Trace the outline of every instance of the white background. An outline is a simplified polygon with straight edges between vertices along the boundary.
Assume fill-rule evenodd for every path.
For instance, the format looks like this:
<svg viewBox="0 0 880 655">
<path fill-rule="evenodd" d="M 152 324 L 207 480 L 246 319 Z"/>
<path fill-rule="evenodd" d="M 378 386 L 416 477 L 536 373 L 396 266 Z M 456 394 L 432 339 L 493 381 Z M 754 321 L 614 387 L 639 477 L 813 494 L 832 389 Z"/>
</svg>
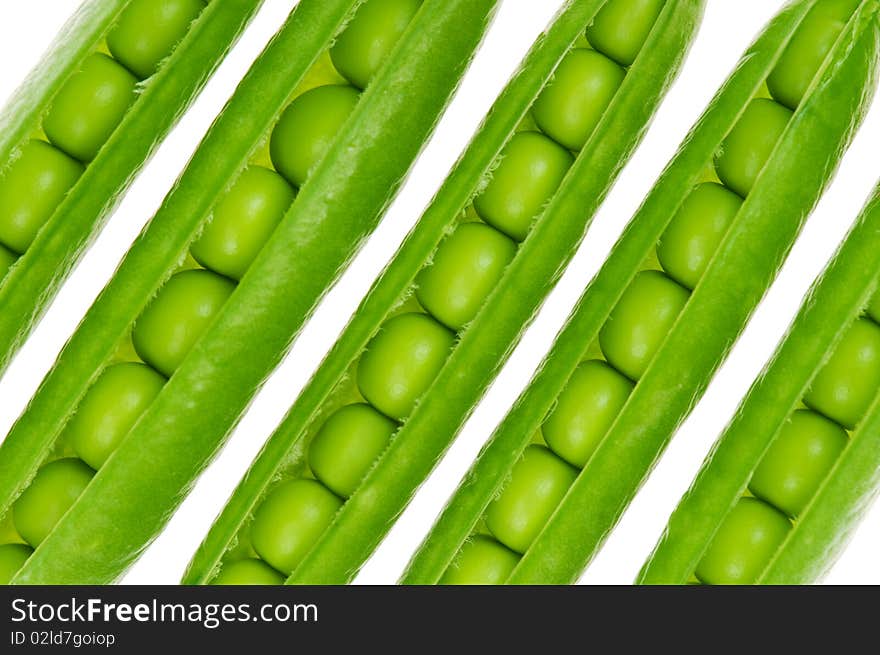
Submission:
<svg viewBox="0 0 880 655">
<path fill-rule="evenodd" d="M 302 333 L 286 361 L 263 390 L 217 460 L 205 473 L 166 529 L 123 581 L 133 583 L 175 583 L 217 512 L 378 273 L 443 180 L 489 106 L 535 38 L 562 4 L 561 0 L 502 0 L 498 16 L 455 100 L 382 225 Z M 759 30 L 783 4 L 781 0 L 709 0 L 704 22 L 681 76 L 664 103 L 646 140 L 626 168 L 595 221 L 578 255 L 510 361 L 445 458 L 360 575 L 359 583 L 393 583 L 498 421 L 528 381 L 580 293 L 686 133 Z M 750 384 L 775 348 L 811 282 L 826 263 L 880 175 L 875 146 L 880 140 L 880 108 L 874 108 L 845 160 L 837 179 L 808 224 L 777 281 L 701 403 L 680 430 L 655 471 L 581 582 L 629 584 L 652 548 L 669 515 Z M 136 181 L 96 243 L 64 287 L 36 332 L 0 382 L 0 434 L 5 434 L 141 227 L 146 223 L 241 77 L 294 4 L 294 0 L 268 0 L 202 95 Z M 78 4 L 75 0 L 3 1 L 0 16 L 0 100 L 4 104 Z M 825 582 L 842 583 L 880 583 L 880 509 L 874 508 Z"/>
</svg>

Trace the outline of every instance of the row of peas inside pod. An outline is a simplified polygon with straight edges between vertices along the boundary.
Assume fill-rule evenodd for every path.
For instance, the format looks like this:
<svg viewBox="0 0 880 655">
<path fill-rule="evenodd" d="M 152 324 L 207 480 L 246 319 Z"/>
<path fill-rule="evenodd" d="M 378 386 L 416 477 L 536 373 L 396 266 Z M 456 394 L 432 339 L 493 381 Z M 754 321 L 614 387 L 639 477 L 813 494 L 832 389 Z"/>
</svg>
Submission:
<svg viewBox="0 0 880 655">
<path fill-rule="evenodd" d="M 67 80 L 57 93 L 36 132 L 0 171 L 0 280 L 32 243 L 41 229 L 121 122 L 136 97 L 138 84 L 155 73 L 206 6 L 205 0 L 134 0 L 125 9 L 98 49 L 85 59 L 80 69 Z"/>
<path fill-rule="evenodd" d="M 755 582 L 823 483 L 847 445 L 850 435 L 867 412 L 880 386 L 880 296 L 875 296 L 864 314 L 849 327 L 825 364 L 817 373 L 800 404 L 780 430 L 752 474 L 746 494 L 741 497 L 720 525 L 695 570 L 695 581 L 704 584 L 751 584 Z"/>
<path fill-rule="evenodd" d="M 355 365 L 350 401 L 326 413 L 307 448 L 307 469 L 293 472 L 272 486 L 255 510 L 244 537 L 227 557 L 211 584 L 279 584 L 296 569 L 331 523 L 338 510 L 350 498 L 438 374 L 460 334 L 475 317 L 513 259 L 542 210 L 553 197 L 579 152 L 590 138 L 634 62 L 664 5 L 661 1 L 639 3 L 640 12 L 635 18 L 625 10 L 631 3 L 609 2 L 601 9 L 583 40 L 562 59 L 551 81 L 533 103 L 531 116 L 507 142 L 494 169 L 466 212 L 466 217 L 440 245 L 426 268 L 417 276 L 412 295 L 382 326 Z"/>
<path fill-rule="evenodd" d="M 657 244 L 655 257 L 638 273 L 609 316 L 590 352 L 592 356 L 577 368 L 535 438 L 515 464 L 503 488 L 487 508 L 476 530 L 441 577 L 440 584 L 499 584 L 507 580 L 606 435 L 682 311 L 756 181 L 837 40 L 859 4 L 858 0 L 835 0 L 812 7 L 766 81 L 766 88 L 753 98 L 722 145 L 704 181 L 693 188 Z"/>
<path fill-rule="evenodd" d="M 269 138 L 269 157 L 259 154 L 214 207 L 208 223 L 191 249 L 192 257 L 166 283 L 132 327 L 130 342 L 120 347 L 119 360 L 107 366 L 87 392 L 61 435 L 55 458 L 43 465 L 13 506 L 2 530 L 11 542 L 0 546 L 0 582 L 7 584 L 89 484 L 96 470 L 110 457 L 138 419 L 143 414 L 223 306 L 295 199 L 296 189 L 304 184 L 357 104 L 362 91 L 377 72 L 421 5 L 421 0 L 370 0 L 362 5 L 330 50 L 327 58 L 333 67 L 322 76 L 331 82 L 298 93 L 279 118 Z M 141 32 L 123 19 L 118 30 L 127 25 L 128 35 Z M 150 13 L 141 8 L 135 17 L 142 22 Z"/>
</svg>

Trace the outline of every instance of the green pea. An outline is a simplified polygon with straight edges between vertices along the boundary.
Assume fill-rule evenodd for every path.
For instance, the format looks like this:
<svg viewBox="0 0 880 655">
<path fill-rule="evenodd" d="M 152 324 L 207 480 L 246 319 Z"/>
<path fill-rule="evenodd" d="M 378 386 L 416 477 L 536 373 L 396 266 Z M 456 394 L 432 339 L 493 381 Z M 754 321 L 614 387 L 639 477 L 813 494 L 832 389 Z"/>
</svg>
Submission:
<svg viewBox="0 0 880 655">
<path fill-rule="evenodd" d="M 339 409 L 326 420 L 312 442 L 308 454 L 309 466 L 316 477 L 338 496 L 345 498 L 351 496 L 388 444 L 397 427 L 396 423 L 366 404 L 352 404 Z"/>
<path fill-rule="evenodd" d="M 519 556 L 492 538 L 482 535 L 477 535 L 463 546 L 452 565 L 447 569 L 438 583 L 442 585 L 495 585 L 502 584 L 507 578 L 515 567 L 519 560 Z"/>
<path fill-rule="evenodd" d="M 86 394 L 67 426 L 66 431 L 78 456 L 94 469 L 100 468 L 163 387 L 165 379 L 148 366 L 138 363 L 123 363 L 108 367 Z"/>
<path fill-rule="evenodd" d="M 748 194 L 778 143 L 790 120 L 793 112 L 772 100 L 759 97 L 751 102 L 724 141 L 720 151 L 715 159 L 716 171 L 722 182 L 732 190 L 744 198 Z"/>
<path fill-rule="evenodd" d="M 795 33 L 767 80 L 768 87 L 774 98 L 791 109 L 797 108 L 843 30 L 846 24 L 853 15 L 862 0 L 820 0 L 809 12 Z"/>
<path fill-rule="evenodd" d="M 424 269 L 417 278 L 417 298 L 424 308 L 435 318 L 448 327 L 457 331 L 472 320 L 503 275 L 504 271 L 515 255 L 517 246 L 513 241 L 493 228 L 481 223 L 466 223 L 457 228 L 439 247 L 430 266 Z"/>
<path fill-rule="evenodd" d="M 573 161 L 572 155 L 565 149 L 539 132 L 521 132 L 514 135 L 506 146 L 486 188 L 474 199 L 474 205 L 481 218 L 517 241 L 525 240 L 534 220 L 540 213 L 559 187 Z"/>
<path fill-rule="evenodd" d="M 624 66 L 628 66 L 633 63 L 648 37 L 664 5 L 664 0 L 609 0 L 600 10 L 587 30 L 586 35 L 592 45 L 597 49 Z"/>
<path fill-rule="evenodd" d="M 5 544 L 0 546 L 0 585 L 8 585 L 25 563 L 34 550 L 25 544 Z"/>
<path fill-rule="evenodd" d="M 272 170 L 257 166 L 252 166 L 244 171 L 232 187 L 216 205 L 211 218 L 200 238 L 191 248 L 194 258 L 206 268 L 236 280 L 240 280 L 287 211 L 294 199 L 294 191 L 281 176 Z"/>
<path fill-rule="evenodd" d="M 501 493 L 489 506 L 486 512 L 486 525 L 498 541 L 517 553 L 524 553 L 541 530 L 576 478 L 578 471 L 543 446 L 531 445 L 524 452 L 522 457 L 514 466 L 507 484 Z"/>
<path fill-rule="evenodd" d="M 42 467 L 25 490 L 14 503 L 12 511 L 14 525 L 19 534 L 31 546 L 36 547 L 42 542 L 85 489 L 94 474 L 93 470 L 76 457 L 56 460 Z"/>
<path fill-rule="evenodd" d="M 385 415 L 400 420 L 409 415 L 422 395 L 428 388 L 445 362 L 454 342 L 454 334 L 425 314 L 417 313 L 406 313 L 395 317 L 385 323 L 369 345 L 360 360 L 357 377 L 360 391 L 369 402 Z"/>
<path fill-rule="evenodd" d="M 753 474 L 750 486 L 752 493 L 793 517 L 798 516 L 814 495 L 847 444 L 848 435 L 841 427 L 813 411 L 799 410 L 794 413 L 773 442 Z"/>
<path fill-rule="evenodd" d="M 282 483 L 265 499 L 255 513 L 251 530 L 251 541 L 255 550 L 263 559 L 280 572 L 289 575 L 317 541 L 332 521 L 343 502 L 319 482 L 307 479 L 297 479 Z"/>
<path fill-rule="evenodd" d="M 204 270 L 188 270 L 174 275 L 159 292 L 139 318 L 132 331 L 132 340 L 137 353 L 144 361 L 164 375 L 170 377 L 202 334 L 208 327 L 235 288 L 234 283 L 214 273 Z"/>
<path fill-rule="evenodd" d="M 284 576 L 261 560 L 254 558 L 247 558 L 225 564 L 218 575 L 211 581 L 211 585 L 282 585 L 285 580 Z"/>
<path fill-rule="evenodd" d="M 326 85 L 308 91 L 297 98 L 286 108 L 274 129 L 270 141 L 270 155 L 274 166 L 288 181 L 300 187 L 306 180 L 311 170 L 319 163 L 359 101 L 359 91 L 352 86 Z"/>
<path fill-rule="evenodd" d="M 421 5 L 421 0 L 368 0 L 361 5 L 353 19 L 338 38 L 330 51 L 331 58 L 335 67 L 349 82 L 362 89 L 366 87 L 401 37 Z"/>
<path fill-rule="evenodd" d="M 533 116 L 540 129 L 557 142 L 572 150 L 580 150 L 591 136 L 624 79 L 626 71 L 612 60 L 595 50 L 583 49 L 573 49 L 561 62 L 555 72 L 552 80 L 533 104 Z"/>
<path fill-rule="evenodd" d="M 715 183 L 705 183 L 697 186 L 688 196 L 669 224 L 657 247 L 657 256 L 666 273 L 688 289 L 694 289 L 727 232 L 742 203 L 741 198 L 723 186 Z"/>
<path fill-rule="evenodd" d="M 5 276 L 18 258 L 16 254 L 1 244 L 0 245 L 0 282 Z"/>
<path fill-rule="evenodd" d="M 20 156 L 12 163 L 0 180 L 0 242 L 12 252 L 22 254 L 30 246 L 40 229 L 49 219 L 70 189 L 78 180 L 84 169 L 83 165 L 51 145 L 41 140 L 30 140 L 22 147 Z"/>
<path fill-rule="evenodd" d="M 87 57 L 80 72 L 73 75 L 57 93 L 43 121 L 43 128 L 51 143 L 78 160 L 87 162 L 93 159 L 118 125 L 135 97 L 134 91 L 137 80 L 131 73 L 110 57 L 99 53 Z"/>
<path fill-rule="evenodd" d="M 186 34 L 190 25 L 205 7 L 204 0 L 133 0 L 126 8 L 107 38 L 108 48 L 115 58 L 142 80 L 155 73 L 159 65 L 172 51 L 175 46 Z"/>
<path fill-rule="evenodd" d="M 696 574 L 700 581 L 706 584 L 753 584 L 788 534 L 791 524 L 783 514 L 761 500 L 746 497 L 740 499 L 719 527 L 696 570 Z"/>
<path fill-rule="evenodd" d="M 636 380 L 642 376 L 688 300 L 689 292 L 661 272 L 651 270 L 640 272 L 624 292 L 599 334 L 599 343 L 608 362 L 631 379 Z"/>
<path fill-rule="evenodd" d="M 572 465 L 583 468 L 626 402 L 633 387 L 633 383 L 601 360 L 591 360 L 581 364 L 572 375 L 566 387 L 559 397 L 554 408 L 542 426 L 543 437 L 553 451 Z"/>
<path fill-rule="evenodd" d="M 880 323 L 880 290 L 878 290 L 871 299 L 866 310 L 868 315 L 875 323 Z"/>
<path fill-rule="evenodd" d="M 865 413 L 880 387 L 880 326 L 867 319 L 862 318 L 857 320 L 843 337 L 829 359 L 816 375 L 804 399 L 804 403 L 847 428 L 853 428 Z"/>
</svg>

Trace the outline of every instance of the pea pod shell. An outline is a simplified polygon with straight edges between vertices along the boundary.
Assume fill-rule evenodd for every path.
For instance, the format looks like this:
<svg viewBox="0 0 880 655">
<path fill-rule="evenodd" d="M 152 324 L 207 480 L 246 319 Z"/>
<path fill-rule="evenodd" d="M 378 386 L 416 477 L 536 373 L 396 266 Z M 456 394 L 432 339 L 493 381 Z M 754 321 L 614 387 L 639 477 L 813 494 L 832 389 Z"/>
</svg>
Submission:
<svg viewBox="0 0 880 655">
<path fill-rule="evenodd" d="M 736 220 L 666 340 L 611 429 L 547 525 L 512 574 L 508 582 L 521 583 L 537 580 L 556 582 L 573 580 L 585 567 L 636 492 L 678 426 L 701 395 L 776 274 L 804 222 L 821 195 L 869 104 L 875 86 L 878 50 L 877 6 L 871 2 L 863 4 L 843 35 L 808 97 L 803 101 L 740 210 Z M 593 314 L 588 292 L 577 313 Z"/>
<path fill-rule="evenodd" d="M 61 30 L 42 59 L 0 113 L 0 161 L 7 162 L 21 143 L 33 130 L 35 116 L 39 116 L 48 108 L 52 98 L 90 53 L 130 0 L 90 0 L 82 4 Z"/>
<path fill-rule="evenodd" d="M 877 445 L 880 432 L 880 415 L 876 398 L 871 408 L 856 431 L 851 434 L 850 441 L 829 476 L 804 512 L 767 568 L 758 580 L 758 584 L 810 584 L 822 578 L 839 556 L 859 522 L 876 497 L 880 488 L 880 458 Z"/>
<path fill-rule="evenodd" d="M 463 212 L 473 196 L 475 185 L 486 173 L 546 82 L 548 65 L 540 61 L 542 55 L 552 62 L 558 62 L 573 39 L 578 35 L 585 16 L 574 17 L 568 22 L 564 16 L 555 22 L 551 33 L 565 32 L 559 39 L 549 35 L 534 50 L 498 99 L 466 151 L 413 231 L 409 234 L 389 267 L 384 271 L 327 357 L 294 404 L 283 423 L 267 443 L 204 540 L 184 576 L 183 584 L 200 584 L 208 581 L 223 554 L 253 510 L 290 450 L 296 449 L 304 432 L 319 414 L 322 405 L 362 351 L 392 307 L 396 305 L 443 237 L 451 223 Z M 579 3 L 588 11 L 595 12 L 598 2 Z"/>
<path fill-rule="evenodd" d="M 870 298 L 880 277 L 880 195 L 875 195 L 819 282 L 814 286 L 774 358 L 754 385 L 710 455 L 695 481 L 671 517 L 667 529 L 637 579 L 640 584 L 686 584 L 721 522 L 748 486 L 752 473 L 808 388 L 813 377 Z M 814 582 L 842 544 L 850 527 L 877 488 L 878 454 L 876 444 L 876 409 L 855 433 L 819 493 L 806 508 L 763 577 L 763 581 L 796 584 Z"/>
<path fill-rule="evenodd" d="M 0 305 L 5 309 L 0 316 L 0 373 L 6 367 L 80 257 L 140 168 L 196 96 L 261 4 L 263 0 L 230 0 L 209 4 L 159 71 L 141 86 L 138 97 L 114 132 L 23 255 L 0 283 Z M 89 2 L 62 34 L 63 41 L 53 48 L 0 119 L 0 157 L 6 158 L 33 127 L 33 119 L 48 107 L 54 93 L 96 45 L 97 40 L 127 3 L 115 0 L 111 2 Z"/>
<path fill-rule="evenodd" d="M 440 115 L 480 40 L 494 9 L 495 0 L 426 0 L 386 64 L 369 85 L 352 116 L 301 190 L 295 203 L 213 324 L 89 487 L 16 577 L 16 583 L 108 582 L 116 578 L 157 533 L 237 421 L 253 394 L 284 354 L 292 338 L 381 215 Z M 304 0 L 243 83 L 253 90 L 239 106 L 266 115 L 260 108 L 264 93 L 255 82 L 265 76 L 276 83 L 268 88 L 272 94 L 292 59 L 301 61 L 303 44 L 321 44 L 321 50 L 308 48 L 308 57 L 314 58 L 332 41 L 357 1 Z M 130 268 L 120 286 L 137 276 L 137 267 Z M 228 118 L 233 126 L 248 115 L 238 113 Z"/>
<path fill-rule="evenodd" d="M 858 42 L 864 53 L 845 52 L 847 60 L 865 67 L 849 79 L 864 80 L 837 100 L 827 88 L 814 94 L 808 105 L 814 107 L 826 96 L 841 104 L 829 110 L 845 112 L 829 123 L 806 106 L 794 123 L 803 127 L 790 130 L 746 204 L 676 327 L 580 478 L 510 579 L 519 582 L 570 582 L 579 574 L 614 523 L 678 424 L 702 390 L 766 286 L 828 178 L 867 101 L 865 90 L 873 74 L 870 46 Z M 724 138 L 760 87 L 813 2 L 794 3 L 779 14 L 752 46 L 705 113 L 642 206 L 597 277 L 591 283 L 535 378 L 495 433 L 414 558 L 402 581 L 409 583 L 435 583 L 473 530 L 486 507 L 500 490 L 510 470 L 543 421 L 625 289 L 643 265 L 672 216 L 703 173 Z M 813 132 L 805 142 L 819 163 L 810 177 L 771 169 L 777 162 L 796 167 L 795 152 L 800 135 Z M 758 271 L 745 288 L 736 278 L 730 288 L 725 287 L 729 279 L 757 265 Z M 793 187 L 790 202 L 778 215 L 774 205 L 785 204 L 770 190 Z M 691 357 L 692 344 L 699 344 L 700 352 Z M 677 346 L 671 345 L 677 331 Z"/>
<path fill-rule="evenodd" d="M 254 66 L 207 134 L 194 157 L 150 223 L 126 255 L 117 273 L 90 309 L 33 398 L 0 447 L 0 515 L 3 515 L 51 450 L 63 426 L 146 305 L 185 256 L 190 243 L 219 195 L 229 186 L 252 155 L 255 145 L 272 126 L 294 87 L 316 59 L 321 47 L 338 29 L 350 9 L 350 2 L 339 0 L 324 12 L 315 9 L 315 3 L 304 3 L 260 59 L 271 64 Z M 307 41 L 303 32 L 307 26 L 312 37 Z"/>
<path fill-rule="evenodd" d="M 615 176 L 638 141 L 677 70 L 701 14 L 702 1 L 671 2 L 649 42 L 657 54 L 637 62 L 589 143 L 486 305 L 465 332 L 446 366 L 371 474 L 343 508 L 328 532 L 287 581 L 291 583 L 341 583 L 352 578 L 452 439 L 570 257 Z M 601 1 L 570 2 L 530 53 L 520 71 L 496 103 L 483 126 L 426 213 L 357 312 L 337 344 L 253 466 L 203 544 L 190 567 L 184 582 L 205 582 L 277 471 L 277 467 L 299 451 L 307 428 L 320 414 L 320 409 L 390 311 L 400 301 L 446 231 L 474 194 L 474 189 L 549 78 L 552 71 L 601 6 Z"/>
<path fill-rule="evenodd" d="M 590 288 L 595 313 L 581 318 L 577 315 L 572 317 L 530 385 L 492 436 L 405 571 L 401 581 L 406 584 L 435 584 L 473 531 L 488 505 L 500 490 L 513 465 L 540 426 L 598 332 L 608 314 L 655 244 L 666 224 L 711 159 L 722 138 L 735 123 L 745 104 L 765 78 L 773 60 L 808 8 L 803 6 L 796 14 L 778 17 L 753 46 L 733 75 L 714 99 L 710 108 L 694 129 L 619 241 L 612 256 Z M 582 298 L 579 308 L 587 303 Z"/>
</svg>

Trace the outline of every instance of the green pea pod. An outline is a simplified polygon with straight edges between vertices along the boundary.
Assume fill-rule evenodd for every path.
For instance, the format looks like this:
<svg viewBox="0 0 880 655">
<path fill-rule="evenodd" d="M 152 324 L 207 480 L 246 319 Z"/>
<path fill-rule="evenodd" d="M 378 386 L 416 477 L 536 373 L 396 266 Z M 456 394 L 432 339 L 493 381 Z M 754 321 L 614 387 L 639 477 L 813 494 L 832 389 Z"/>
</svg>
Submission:
<svg viewBox="0 0 880 655">
<path fill-rule="evenodd" d="M 106 583 L 117 578 L 157 533 L 237 421 L 253 394 L 281 359 L 294 335 L 377 221 L 445 108 L 494 12 L 495 0 L 425 0 L 300 188 L 291 206 L 214 320 L 81 495 L 41 543 L 12 582 L 17 583 Z M 245 77 L 177 183 L 82 322 L 0 449 L 0 513 L 9 517 L 9 509 L 47 458 L 64 450 L 61 431 L 93 383 L 129 338 L 133 323 L 180 265 L 215 203 L 251 162 L 265 162 L 267 136 L 292 99 L 326 80 L 338 84 L 339 76 L 329 65 L 328 49 L 362 4 L 356 0 L 303 0 Z"/>
<path fill-rule="evenodd" d="M 875 292 L 880 274 L 880 192 L 876 192 L 819 282 L 815 284 L 775 356 L 750 391 L 673 515 L 663 536 L 638 577 L 639 584 L 682 584 L 692 580 L 698 563 L 719 526 L 749 485 L 752 475 L 816 376 Z M 879 466 L 877 449 L 878 413 L 876 401 L 851 435 L 848 443 L 778 549 L 756 578 L 758 582 L 773 584 L 810 584 L 822 576 L 845 545 L 848 536 L 877 492 Z"/>
<path fill-rule="evenodd" d="M 551 198 L 487 300 L 459 334 L 454 349 L 387 448 L 286 582 L 291 583 L 342 583 L 350 581 L 445 450 L 564 268 L 611 184 L 640 139 L 680 65 L 702 14 L 701 0 L 667 1 L 638 57 L 560 187 Z M 493 164 L 518 129 L 533 129 L 526 116 L 572 46 L 583 42 L 584 29 L 606 3 L 602 0 L 576 0 L 569 2 L 533 48 L 432 203 L 365 300 L 278 430 L 270 438 L 200 547 L 183 580 L 189 585 L 209 582 L 231 554 L 247 553 L 248 532 L 255 509 L 278 479 L 307 473 L 306 452 L 323 419 L 352 397 L 352 375 L 365 348 L 389 316 L 413 304 L 408 299 L 418 273 L 429 263 L 443 238 L 463 215 L 471 216 L 468 206 L 495 171 Z"/>
<path fill-rule="evenodd" d="M 833 173 L 872 96 L 878 48 L 877 6 L 863 1 L 817 73 L 693 291 L 669 327 L 652 358 L 577 477 L 502 582 L 528 584 L 569 583 L 576 579 L 609 533 L 678 426 L 701 394 L 769 285 L 801 227 Z M 629 225 L 597 277 L 591 282 L 533 381 L 494 434 L 410 564 L 402 582 L 417 584 L 437 583 L 470 538 L 491 502 L 500 494 L 526 447 L 532 442 L 580 363 L 596 352 L 600 330 L 640 270 L 657 267 L 652 251 L 696 184 L 707 181 L 707 169 L 754 99 L 764 94 L 765 82 L 815 3 L 808 1 L 789 4 L 757 39 L 695 127 Z"/>
<path fill-rule="evenodd" d="M 5 309 L 0 316 L 0 372 L 7 366 L 88 244 L 145 161 L 184 112 L 246 26 L 263 0 L 233 0 L 211 3 L 202 10 L 172 54 L 164 60 L 156 73 L 140 83 L 135 98 L 119 124 L 55 210 L 5 276 L 0 273 L 0 305 Z M 98 47 L 132 0 L 87 1 L 63 30 L 56 42 L 0 116 L 0 166 L 7 167 L 10 159 L 16 157 L 28 137 L 40 133 L 39 119 L 47 114 L 59 92 Z"/>
</svg>

